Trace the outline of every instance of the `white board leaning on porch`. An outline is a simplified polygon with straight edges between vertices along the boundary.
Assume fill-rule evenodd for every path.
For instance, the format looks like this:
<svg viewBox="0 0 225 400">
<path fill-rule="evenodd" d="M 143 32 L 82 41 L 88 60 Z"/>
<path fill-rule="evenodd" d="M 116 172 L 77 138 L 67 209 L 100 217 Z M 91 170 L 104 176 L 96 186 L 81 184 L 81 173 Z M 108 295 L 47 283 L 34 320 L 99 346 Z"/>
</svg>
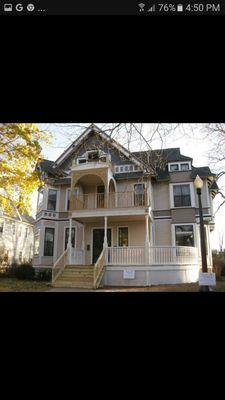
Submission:
<svg viewBox="0 0 225 400">
<path fill-rule="evenodd" d="M 127 269 L 123 271 L 123 278 L 126 279 L 135 279 L 135 270 Z"/>
<path fill-rule="evenodd" d="M 199 285 L 202 286 L 216 286 L 216 282 L 215 273 L 209 272 L 207 273 L 199 272 Z"/>
</svg>

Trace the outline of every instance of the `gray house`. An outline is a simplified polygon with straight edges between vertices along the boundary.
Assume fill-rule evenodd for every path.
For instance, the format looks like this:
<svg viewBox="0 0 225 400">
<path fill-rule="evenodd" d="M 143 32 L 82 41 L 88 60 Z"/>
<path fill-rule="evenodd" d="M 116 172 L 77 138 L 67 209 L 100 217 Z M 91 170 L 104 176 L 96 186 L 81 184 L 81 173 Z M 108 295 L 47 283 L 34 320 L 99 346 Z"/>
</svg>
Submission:
<svg viewBox="0 0 225 400">
<path fill-rule="evenodd" d="M 155 284 L 194 282 L 198 280 L 200 257 L 199 213 L 196 193 L 193 182 L 198 174 L 203 181 L 202 198 L 205 228 L 208 265 L 212 267 L 212 259 L 210 241 L 210 233 L 214 228 L 213 199 L 217 191 L 215 176 L 207 166 L 198 168 L 194 167 L 191 158 L 181 154 L 179 148 L 173 148 L 148 152 L 130 152 L 94 125 L 90 125 L 56 161 L 43 160 L 38 167 L 45 181 L 44 187 L 39 188 L 35 233 L 34 264 L 35 268 L 52 268 L 53 283 L 57 286 L 95 287 L 99 285 L 124 286 L 139 286 Z"/>
</svg>

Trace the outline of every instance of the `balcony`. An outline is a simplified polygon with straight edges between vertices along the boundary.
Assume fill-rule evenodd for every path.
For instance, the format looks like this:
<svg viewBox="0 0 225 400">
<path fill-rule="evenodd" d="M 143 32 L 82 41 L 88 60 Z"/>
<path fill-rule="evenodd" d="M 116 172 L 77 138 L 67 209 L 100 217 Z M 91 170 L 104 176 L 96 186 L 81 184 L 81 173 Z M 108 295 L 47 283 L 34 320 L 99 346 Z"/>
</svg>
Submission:
<svg viewBox="0 0 225 400">
<path fill-rule="evenodd" d="M 140 192 L 130 191 L 120 192 L 98 193 L 90 193 L 86 194 L 76 195 L 71 198 L 70 207 L 70 211 L 81 210 L 111 209 L 135 208 L 135 207 L 139 208 L 148 207 L 149 205 L 149 201 L 148 192 L 146 188 Z"/>
</svg>

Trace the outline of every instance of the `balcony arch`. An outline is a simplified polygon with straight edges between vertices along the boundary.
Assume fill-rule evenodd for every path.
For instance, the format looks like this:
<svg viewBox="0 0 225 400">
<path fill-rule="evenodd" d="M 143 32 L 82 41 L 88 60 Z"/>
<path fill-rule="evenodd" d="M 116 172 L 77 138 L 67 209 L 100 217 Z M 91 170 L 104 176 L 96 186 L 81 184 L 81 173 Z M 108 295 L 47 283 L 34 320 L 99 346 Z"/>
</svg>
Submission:
<svg viewBox="0 0 225 400">
<path fill-rule="evenodd" d="M 106 207 L 107 201 L 107 185 L 105 181 L 104 177 L 97 173 L 93 173 L 87 172 L 89 173 L 84 173 L 79 177 L 75 180 L 74 178 L 72 184 L 71 200 L 74 209 L 89 209 L 102 208 Z"/>
</svg>

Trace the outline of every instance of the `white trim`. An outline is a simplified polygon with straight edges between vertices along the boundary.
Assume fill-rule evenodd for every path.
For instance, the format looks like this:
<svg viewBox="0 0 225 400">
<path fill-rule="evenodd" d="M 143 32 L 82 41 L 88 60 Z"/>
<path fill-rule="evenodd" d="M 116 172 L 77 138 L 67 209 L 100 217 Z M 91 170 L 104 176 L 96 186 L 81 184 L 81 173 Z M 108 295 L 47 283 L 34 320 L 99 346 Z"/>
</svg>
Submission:
<svg viewBox="0 0 225 400">
<path fill-rule="evenodd" d="M 104 233 L 104 226 L 102 227 L 103 226 L 99 226 L 97 227 L 91 227 L 91 247 L 90 252 L 91 250 L 91 263 L 92 265 L 93 257 L 93 230 L 96 229 L 102 229 Z M 111 231 L 111 246 L 107 246 L 110 247 L 114 247 L 112 246 L 113 244 L 113 226 L 107 226 L 107 230 L 110 229 Z M 85 248 L 85 260 L 86 258 L 86 250 L 87 252 L 86 247 L 85 246 Z M 86 246 L 87 246 L 87 243 L 85 243 L 85 245 Z M 86 237 L 85 239 L 84 237 L 84 243 L 85 241 Z"/>
<path fill-rule="evenodd" d="M 42 255 L 42 257 L 52 257 L 54 259 L 56 255 L 56 251 L 55 250 L 57 246 L 55 246 L 56 240 L 56 226 L 44 225 L 43 228 L 44 226 L 43 242 Z M 53 250 L 53 256 L 45 256 L 44 253 L 45 237 L 46 228 L 49 228 L 54 229 L 54 233 Z"/>
<path fill-rule="evenodd" d="M 171 224 L 171 232 L 172 246 L 176 246 L 176 242 L 175 229 L 176 226 L 183 226 L 192 225 L 193 227 L 194 242 L 194 246 L 192 247 L 198 247 L 197 242 L 197 238 L 196 225 L 198 224 L 194 223 L 173 223 L 175 224 Z"/>
<path fill-rule="evenodd" d="M 178 182 L 174 183 L 170 183 L 169 185 L 170 203 L 170 208 L 178 209 L 187 208 L 191 208 L 196 207 L 195 197 L 194 186 L 193 182 Z M 174 207 L 174 203 L 173 186 L 181 186 L 183 185 L 189 185 L 190 187 L 190 191 L 191 205 L 189 206 Z"/>
<path fill-rule="evenodd" d="M 190 171 L 191 169 L 191 161 L 179 161 L 175 162 L 169 162 L 168 165 L 168 170 L 170 173 L 177 172 L 183 172 Z M 181 170 L 181 165 L 183 164 L 187 164 L 189 165 L 189 169 L 187 170 Z M 171 165 L 178 165 L 178 170 L 172 171 L 171 171 L 170 167 L 171 169 Z"/>
<path fill-rule="evenodd" d="M 46 211 L 49 212 L 59 212 L 59 208 L 60 202 L 59 203 L 60 197 L 60 189 L 58 188 L 56 188 L 52 186 L 47 186 L 47 192 L 46 207 Z M 49 210 L 48 207 L 48 202 L 49 190 L 53 190 L 57 191 L 56 202 L 56 210 Z M 59 195 L 58 193 L 59 191 Z"/>
</svg>

